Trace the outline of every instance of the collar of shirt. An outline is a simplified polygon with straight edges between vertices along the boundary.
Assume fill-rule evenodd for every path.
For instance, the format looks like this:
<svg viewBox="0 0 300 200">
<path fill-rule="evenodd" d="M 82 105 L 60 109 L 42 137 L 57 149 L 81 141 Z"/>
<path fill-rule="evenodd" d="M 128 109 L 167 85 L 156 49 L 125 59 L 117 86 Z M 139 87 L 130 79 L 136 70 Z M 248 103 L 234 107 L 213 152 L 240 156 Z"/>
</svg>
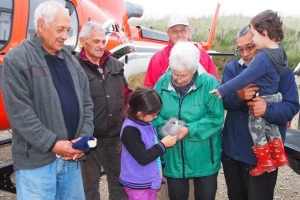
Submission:
<svg viewBox="0 0 300 200">
<path fill-rule="evenodd" d="M 110 56 L 112 56 L 112 52 L 111 54 L 110 52 L 105 50 L 103 55 L 100 59 L 100 61 L 98 66 L 94 64 L 90 61 L 86 55 L 86 53 L 84 49 L 83 47 L 80 53 L 80 56 L 82 61 L 88 62 L 97 68 L 102 67 L 103 67 L 105 62 L 107 61 Z"/>
<path fill-rule="evenodd" d="M 240 65 L 246 65 L 244 60 L 241 58 L 240 58 L 238 62 Z"/>
<path fill-rule="evenodd" d="M 63 60 L 64 59 L 62 51 L 59 51 L 54 55 L 51 56 L 55 56 L 58 57 L 58 58 Z M 52 55 L 51 54 L 47 52 L 44 48 L 43 46 L 42 48 L 42 52 L 43 51 L 45 56 L 48 55 Z"/>
<path fill-rule="evenodd" d="M 130 119 L 136 123 L 143 126 L 147 126 L 151 124 L 149 122 L 145 122 L 140 120 L 136 118 L 128 117 Z"/>
</svg>

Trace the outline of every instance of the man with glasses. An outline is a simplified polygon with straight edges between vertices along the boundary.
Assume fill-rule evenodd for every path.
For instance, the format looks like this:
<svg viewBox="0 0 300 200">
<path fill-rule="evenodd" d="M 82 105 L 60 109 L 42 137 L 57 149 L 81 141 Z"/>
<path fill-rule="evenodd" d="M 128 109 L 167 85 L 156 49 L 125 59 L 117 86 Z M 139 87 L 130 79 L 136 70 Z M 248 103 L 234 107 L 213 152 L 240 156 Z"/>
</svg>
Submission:
<svg viewBox="0 0 300 200">
<path fill-rule="evenodd" d="M 169 65 L 168 59 L 172 48 L 177 41 L 190 41 L 190 33 L 191 31 L 187 17 L 179 15 L 172 15 L 168 21 L 167 30 L 167 34 L 169 38 L 169 41 L 167 46 L 154 54 L 150 61 L 147 72 L 145 76 L 144 85 L 145 86 L 153 87 L 159 78 L 160 76 L 164 74 Z M 200 47 L 195 44 L 200 50 L 200 59 L 199 61 L 206 71 L 214 76 L 219 80 L 218 74 L 215 66 L 212 60 L 206 51 Z"/>
<path fill-rule="evenodd" d="M 222 163 L 228 191 L 228 196 L 230 200 L 238 200 L 242 199 L 249 200 L 272 200 L 274 195 L 274 189 L 276 184 L 278 169 L 272 172 L 263 174 L 259 176 L 250 176 L 249 171 L 258 163 L 252 150 L 253 142 L 248 126 L 249 108 L 255 117 L 262 117 L 272 124 L 278 125 L 283 141 L 285 137 L 286 125 L 299 110 L 297 88 L 292 70 L 288 68 L 286 68 L 280 78 L 278 91 L 282 94 L 283 98 L 282 102 L 276 103 L 268 103 L 262 98 L 256 97 L 257 101 L 251 101 L 255 94 L 259 89 L 257 85 L 251 84 L 240 90 L 223 98 L 224 107 L 227 111 L 227 114 L 223 130 L 222 153 Z M 221 84 L 225 83 L 237 76 L 245 69 L 249 66 L 252 60 L 258 52 L 253 43 L 249 25 L 239 31 L 236 38 L 237 50 L 241 57 L 233 60 L 226 65 L 224 70 Z"/>
</svg>

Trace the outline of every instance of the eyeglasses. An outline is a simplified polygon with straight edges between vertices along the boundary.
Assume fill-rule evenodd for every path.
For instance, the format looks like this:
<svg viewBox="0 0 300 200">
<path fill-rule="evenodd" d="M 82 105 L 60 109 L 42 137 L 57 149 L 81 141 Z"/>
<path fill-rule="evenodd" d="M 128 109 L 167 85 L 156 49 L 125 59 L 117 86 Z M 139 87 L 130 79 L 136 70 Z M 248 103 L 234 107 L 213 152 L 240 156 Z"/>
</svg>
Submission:
<svg viewBox="0 0 300 200">
<path fill-rule="evenodd" d="M 189 74 L 185 75 L 176 75 L 172 73 L 171 74 L 172 78 L 178 80 L 186 80 L 189 76 Z"/>
<path fill-rule="evenodd" d="M 254 43 L 253 45 L 246 46 L 245 48 L 238 47 L 236 50 L 236 52 L 239 52 L 240 54 L 244 52 L 245 51 L 250 52 L 248 51 L 252 51 L 255 47 Z"/>
<path fill-rule="evenodd" d="M 172 34 L 177 35 L 179 33 L 183 34 L 187 33 L 188 28 L 187 30 L 187 28 L 183 28 L 179 30 L 176 29 L 172 29 L 170 30 Z"/>
</svg>

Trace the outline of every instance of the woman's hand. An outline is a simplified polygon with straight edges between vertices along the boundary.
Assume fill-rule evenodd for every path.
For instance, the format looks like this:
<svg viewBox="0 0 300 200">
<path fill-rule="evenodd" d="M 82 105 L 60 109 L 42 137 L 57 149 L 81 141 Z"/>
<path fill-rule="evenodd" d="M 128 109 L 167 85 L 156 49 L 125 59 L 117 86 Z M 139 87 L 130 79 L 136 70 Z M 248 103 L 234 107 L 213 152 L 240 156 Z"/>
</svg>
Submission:
<svg viewBox="0 0 300 200">
<path fill-rule="evenodd" d="M 179 141 L 183 139 L 186 135 L 188 135 L 189 130 L 188 129 L 187 127 L 184 127 L 180 129 L 177 135 L 177 141 Z"/>
</svg>

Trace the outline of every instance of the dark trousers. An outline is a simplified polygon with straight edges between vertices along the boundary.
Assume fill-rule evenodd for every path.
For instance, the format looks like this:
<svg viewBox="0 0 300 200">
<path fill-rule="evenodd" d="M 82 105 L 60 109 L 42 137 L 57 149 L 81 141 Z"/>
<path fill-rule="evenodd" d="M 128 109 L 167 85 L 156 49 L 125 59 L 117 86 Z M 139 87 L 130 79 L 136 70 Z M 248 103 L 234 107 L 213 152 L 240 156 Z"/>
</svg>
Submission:
<svg viewBox="0 0 300 200">
<path fill-rule="evenodd" d="M 97 138 L 97 147 L 89 150 L 91 151 L 87 155 L 87 160 L 82 162 L 81 161 L 84 189 L 86 200 L 100 200 L 99 185 L 100 178 L 101 172 L 101 166 L 102 166 L 107 176 L 108 187 L 109 193 L 109 200 L 128 200 L 127 196 L 123 188 L 119 183 L 120 167 L 121 158 L 120 157 L 120 153 L 118 149 L 120 141 L 120 137 L 115 137 L 111 138 Z"/>
<path fill-rule="evenodd" d="M 194 182 L 194 192 L 195 200 L 215 200 L 216 193 L 217 189 L 217 179 L 218 173 L 215 174 L 210 176 L 192 178 Z M 169 196 L 170 200 L 188 200 L 189 194 L 189 179 L 187 178 L 167 178 Z"/>
<path fill-rule="evenodd" d="M 221 158 L 225 179 L 227 185 L 227 189 L 229 200 L 273 200 L 274 196 L 274 191 L 277 179 L 278 169 L 275 170 L 275 171 L 258 176 L 250 176 L 249 172 L 254 166 L 249 165 L 245 163 L 235 160 L 229 157 L 223 152 Z"/>
</svg>

